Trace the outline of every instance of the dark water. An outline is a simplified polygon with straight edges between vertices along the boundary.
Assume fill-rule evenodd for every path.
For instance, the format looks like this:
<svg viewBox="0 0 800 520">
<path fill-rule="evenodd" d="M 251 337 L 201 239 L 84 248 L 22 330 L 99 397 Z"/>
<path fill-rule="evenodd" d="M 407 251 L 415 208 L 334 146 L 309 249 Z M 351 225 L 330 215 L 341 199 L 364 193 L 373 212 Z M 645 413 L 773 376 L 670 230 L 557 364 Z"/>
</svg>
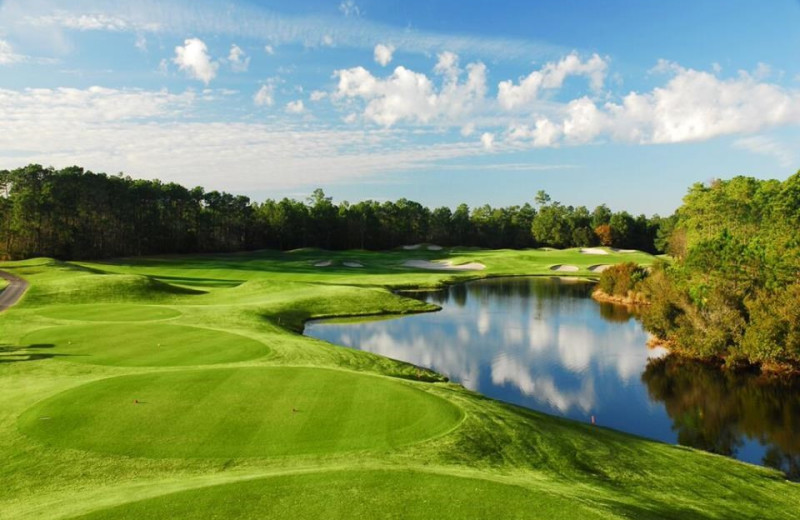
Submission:
<svg viewBox="0 0 800 520">
<path fill-rule="evenodd" d="M 674 360 L 661 349 L 647 349 L 648 334 L 623 307 L 597 303 L 589 297 L 592 286 L 586 283 L 536 278 L 508 278 L 486 280 L 453 286 L 441 291 L 416 294 L 420 298 L 443 306 L 440 312 L 375 321 L 341 323 L 331 322 L 310 322 L 305 329 L 307 335 L 431 368 L 482 394 L 529 408 L 586 422 L 594 416 L 597 424 L 662 441 L 687 445 L 782 469 L 796 479 L 800 474 L 800 384 L 764 381 L 752 374 L 731 375 L 705 365 Z"/>
</svg>

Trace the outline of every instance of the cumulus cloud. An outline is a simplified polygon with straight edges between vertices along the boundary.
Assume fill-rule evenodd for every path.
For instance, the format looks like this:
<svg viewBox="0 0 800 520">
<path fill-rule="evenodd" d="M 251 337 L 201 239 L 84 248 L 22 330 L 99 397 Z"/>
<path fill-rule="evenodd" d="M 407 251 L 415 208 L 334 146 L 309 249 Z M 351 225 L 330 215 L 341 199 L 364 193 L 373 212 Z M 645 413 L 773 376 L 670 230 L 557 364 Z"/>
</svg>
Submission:
<svg viewBox="0 0 800 520">
<path fill-rule="evenodd" d="M 202 40 L 195 38 L 191 38 L 184 41 L 184 46 L 179 46 L 175 47 L 175 56 L 172 61 L 190 76 L 207 84 L 216 76 L 219 64 L 211 60 L 207 50 L 207 46 Z"/>
<path fill-rule="evenodd" d="M 532 72 L 516 84 L 510 80 L 499 82 L 497 99 L 501 106 L 507 110 L 513 110 L 529 104 L 537 99 L 542 90 L 553 90 L 561 87 L 568 76 L 584 76 L 588 78 L 592 89 L 597 90 L 602 88 L 608 66 L 605 60 L 595 53 L 587 60 L 583 62 L 577 54 L 573 53 L 556 62 L 550 62 L 540 69 Z"/>
<path fill-rule="evenodd" d="M 262 85 L 256 93 L 253 98 L 254 104 L 258 106 L 272 106 L 274 103 L 274 86 L 270 81 L 269 83 Z"/>
<path fill-rule="evenodd" d="M 264 52 L 269 55 L 274 55 L 275 53 L 274 47 L 271 45 L 268 44 L 264 46 Z"/>
<path fill-rule="evenodd" d="M 452 73 L 443 79 L 441 86 L 437 88 L 429 77 L 401 66 L 396 67 L 393 73 L 385 78 L 378 78 L 362 67 L 338 70 L 334 74 L 339 80 L 334 97 L 338 99 L 360 99 L 366 103 L 363 114 L 367 120 L 389 127 L 401 121 L 428 123 L 438 120 L 450 124 L 461 124 L 460 119 L 471 113 L 475 106 L 481 103 L 486 94 L 486 66 L 479 62 L 468 64 L 466 77 L 462 83 L 457 73 Z"/>
<path fill-rule="evenodd" d="M 753 133 L 765 128 L 800 123 L 800 92 L 760 81 L 757 76 L 741 72 L 737 77 L 722 79 L 714 73 L 683 68 L 673 63 L 661 61 L 655 69 L 672 75 L 666 84 L 644 93 L 630 92 L 619 100 L 598 104 L 587 96 L 580 97 L 559 106 L 554 115 L 537 115 L 534 124 L 516 123 L 510 125 L 505 135 L 511 140 L 530 140 L 534 146 L 554 146 L 561 143 L 580 144 L 606 138 L 614 141 L 644 144 L 662 144 L 705 140 L 724 135 Z M 740 146 L 775 152 L 775 148 L 755 139 Z M 508 100 L 515 97 L 507 89 Z"/>
<path fill-rule="evenodd" d="M 304 104 L 302 100 L 294 100 L 296 101 L 291 101 L 287 103 L 286 108 L 286 113 L 297 114 L 303 113 L 305 109 Z"/>
<path fill-rule="evenodd" d="M 377 44 L 374 49 L 374 60 L 382 66 L 386 66 L 391 62 L 393 57 L 394 47 L 391 45 Z"/>
<path fill-rule="evenodd" d="M 250 58 L 240 47 L 235 44 L 232 44 L 228 57 L 228 62 L 230 63 L 231 69 L 235 72 L 245 72 L 248 70 L 250 62 Z"/>
<path fill-rule="evenodd" d="M 328 96 L 327 92 L 319 90 L 315 90 L 311 92 L 309 97 L 311 101 L 316 102 L 320 101 L 324 99 Z"/>
</svg>

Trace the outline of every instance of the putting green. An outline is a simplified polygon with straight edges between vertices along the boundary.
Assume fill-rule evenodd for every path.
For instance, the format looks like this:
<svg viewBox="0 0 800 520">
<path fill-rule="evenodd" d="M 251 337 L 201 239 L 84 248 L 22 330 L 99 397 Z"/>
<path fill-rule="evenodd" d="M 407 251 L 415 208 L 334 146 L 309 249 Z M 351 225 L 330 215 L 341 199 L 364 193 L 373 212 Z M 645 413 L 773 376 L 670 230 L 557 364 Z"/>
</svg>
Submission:
<svg viewBox="0 0 800 520">
<path fill-rule="evenodd" d="M 281 518 L 306 519 L 356 518 L 449 519 L 522 519 L 539 518 L 558 519 L 609 518 L 581 504 L 555 495 L 491 481 L 410 471 L 334 471 L 308 474 L 281 476 L 207 487 L 174 493 L 93 512 L 77 518 L 88 520 L 150 519 L 174 518 L 187 519 L 223 518 L 228 519 Z"/>
<path fill-rule="evenodd" d="M 77 305 L 57 305 L 44 308 L 40 313 L 44 316 L 58 319 L 88 321 L 102 321 L 117 322 L 162 320 L 176 317 L 182 315 L 179 311 L 167 307 L 127 304 L 79 304 Z"/>
<path fill-rule="evenodd" d="M 87 384 L 62 393 L 37 404 L 20 416 L 19 425 L 23 432 L 52 446 L 145 457 L 250 457 L 320 453 L 389 448 L 420 441 L 450 431 L 460 420 L 463 412 L 450 402 L 414 388 L 409 384 L 378 377 L 325 369 L 282 367 L 265 368 L 209 369 L 116 377 Z"/>
<path fill-rule="evenodd" d="M 160 323 L 119 323 L 115 324 L 101 324 L 62 326 L 39 329 L 23 337 L 22 342 L 28 345 L 54 345 L 54 353 L 69 361 L 92 364 L 123 366 L 178 366 L 201 365 L 242 361 L 261 357 L 269 353 L 269 348 L 261 342 L 237 334 L 197 327 Z"/>
</svg>

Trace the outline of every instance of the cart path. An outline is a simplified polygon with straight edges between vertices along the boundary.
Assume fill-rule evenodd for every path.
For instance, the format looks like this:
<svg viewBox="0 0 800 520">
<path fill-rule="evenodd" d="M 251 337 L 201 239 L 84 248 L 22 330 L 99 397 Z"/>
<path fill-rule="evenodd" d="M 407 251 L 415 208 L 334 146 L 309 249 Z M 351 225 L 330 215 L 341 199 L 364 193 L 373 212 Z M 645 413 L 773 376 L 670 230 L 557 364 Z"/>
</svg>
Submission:
<svg viewBox="0 0 800 520">
<path fill-rule="evenodd" d="M 9 285 L 4 290 L 0 291 L 0 313 L 6 310 L 17 303 L 28 287 L 28 283 L 24 280 L 9 273 L 0 270 L 0 277 L 8 281 Z"/>
</svg>

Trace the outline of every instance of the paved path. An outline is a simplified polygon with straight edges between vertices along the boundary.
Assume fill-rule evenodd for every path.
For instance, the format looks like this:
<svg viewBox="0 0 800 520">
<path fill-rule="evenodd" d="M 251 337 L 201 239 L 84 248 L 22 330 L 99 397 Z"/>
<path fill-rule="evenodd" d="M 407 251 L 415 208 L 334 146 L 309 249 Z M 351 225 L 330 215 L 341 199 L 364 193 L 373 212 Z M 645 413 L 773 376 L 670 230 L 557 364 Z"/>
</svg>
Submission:
<svg viewBox="0 0 800 520">
<path fill-rule="evenodd" d="M 17 302 L 27 289 L 28 283 L 24 280 L 9 273 L 0 270 L 0 277 L 8 281 L 9 285 L 4 290 L 0 291 L 0 312 L 7 310 L 10 307 L 17 303 Z"/>
</svg>

